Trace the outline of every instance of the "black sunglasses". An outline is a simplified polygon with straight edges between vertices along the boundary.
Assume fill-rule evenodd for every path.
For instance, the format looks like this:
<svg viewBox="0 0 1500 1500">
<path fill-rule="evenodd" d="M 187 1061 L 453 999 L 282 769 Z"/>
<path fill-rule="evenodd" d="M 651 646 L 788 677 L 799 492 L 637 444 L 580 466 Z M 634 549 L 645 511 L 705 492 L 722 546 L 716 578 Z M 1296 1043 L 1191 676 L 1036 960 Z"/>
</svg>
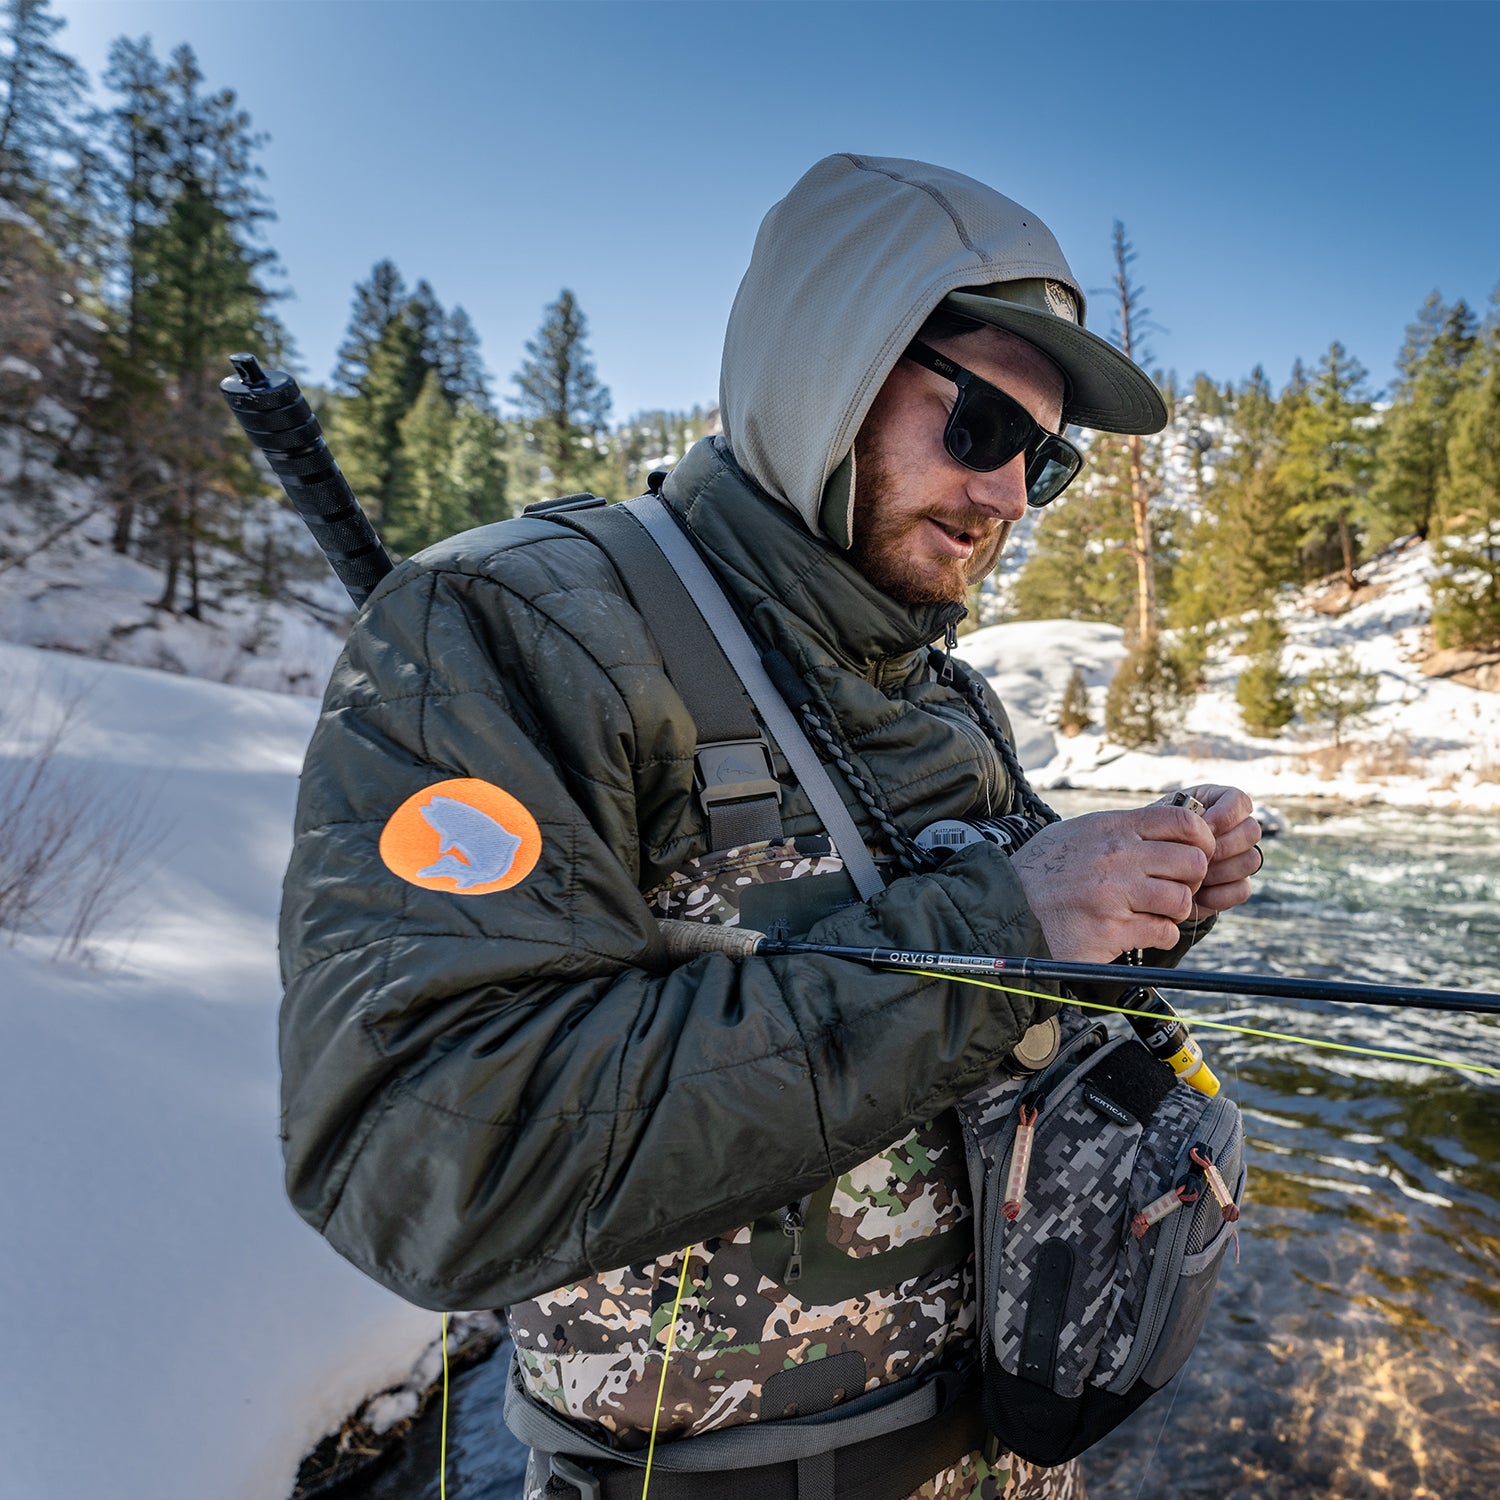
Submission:
<svg viewBox="0 0 1500 1500">
<path fill-rule="evenodd" d="M 959 463 L 977 472 L 993 472 L 1024 452 L 1027 504 L 1033 508 L 1047 505 L 1065 490 L 1083 467 L 1083 454 L 1066 439 L 1043 428 L 1019 401 L 920 341 L 911 342 L 904 356 L 955 384 L 959 393 L 943 434 L 946 451 Z"/>
</svg>

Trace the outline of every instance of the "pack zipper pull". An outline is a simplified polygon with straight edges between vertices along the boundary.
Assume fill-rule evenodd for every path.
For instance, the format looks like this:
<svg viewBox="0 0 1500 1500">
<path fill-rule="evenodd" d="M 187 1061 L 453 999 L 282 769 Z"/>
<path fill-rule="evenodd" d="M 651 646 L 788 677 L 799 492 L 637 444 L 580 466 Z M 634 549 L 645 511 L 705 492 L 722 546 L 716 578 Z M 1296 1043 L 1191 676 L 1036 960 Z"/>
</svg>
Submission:
<svg viewBox="0 0 1500 1500">
<path fill-rule="evenodd" d="M 1014 1221 L 1020 1214 L 1023 1204 L 1034 1140 L 1034 1129 L 1041 1104 L 1029 1104 L 1024 1101 L 1018 1107 L 1018 1122 L 1006 1187 L 1006 1197 L 1001 1211 L 1007 1221 Z"/>
<path fill-rule="evenodd" d="M 799 1281 L 802 1273 L 802 1234 L 805 1221 L 799 1204 L 790 1204 L 783 1211 L 782 1232 L 791 1240 L 791 1247 L 781 1281 L 783 1285 L 790 1285 Z"/>
<path fill-rule="evenodd" d="M 1235 1245 L 1235 1264 L 1239 1264 L 1240 1251 L 1237 1229 L 1233 1227 L 1240 1217 L 1240 1212 L 1219 1170 L 1212 1160 L 1206 1146 L 1195 1145 L 1189 1152 L 1190 1159 L 1203 1173 L 1210 1189 L 1219 1206 L 1223 1221 L 1231 1226 L 1230 1232 Z"/>
<path fill-rule="evenodd" d="M 1141 1239 L 1153 1225 L 1164 1219 L 1183 1205 L 1195 1203 L 1200 1194 L 1185 1181 L 1173 1187 L 1135 1214 L 1131 1222 L 1132 1233 L 1137 1240 Z"/>
<path fill-rule="evenodd" d="M 1211 1191 L 1219 1204 L 1223 1221 L 1231 1223 L 1236 1222 L 1241 1214 L 1217 1167 L 1208 1154 L 1206 1147 L 1194 1146 L 1190 1152 L 1190 1160 L 1204 1173 Z"/>
</svg>

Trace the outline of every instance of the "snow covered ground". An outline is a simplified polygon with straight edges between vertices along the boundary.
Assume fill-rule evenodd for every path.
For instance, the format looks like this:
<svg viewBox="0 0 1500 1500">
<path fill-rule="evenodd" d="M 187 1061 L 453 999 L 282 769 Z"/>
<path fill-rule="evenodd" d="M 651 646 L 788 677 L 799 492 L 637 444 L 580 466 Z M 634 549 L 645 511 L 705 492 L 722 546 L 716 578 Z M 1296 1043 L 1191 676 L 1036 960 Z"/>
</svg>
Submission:
<svg viewBox="0 0 1500 1500">
<path fill-rule="evenodd" d="M 1102 734 L 1105 692 L 1124 649 L 1118 628 L 1071 621 L 1024 622 L 989 627 L 960 638 L 959 655 L 987 673 L 1011 713 L 1021 758 L 1039 789 L 1060 786 L 1149 793 L 1202 782 L 1239 785 L 1260 801 L 1306 796 L 1500 811 L 1500 694 L 1422 675 L 1418 664 L 1430 611 L 1428 547 L 1421 543 L 1392 551 L 1360 571 L 1366 586 L 1346 613 L 1334 617 L 1316 612 L 1317 590 L 1286 596 L 1280 614 L 1289 639 L 1284 668 L 1295 677 L 1330 661 L 1342 647 L 1379 680 L 1379 702 L 1367 720 L 1346 730 L 1347 755 L 1327 754 L 1328 734 L 1292 726 L 1276 738 L 1260 739 L 1245 732 L 1234 694 L 1243 657 L 1221 655 L 1211 660 L 1207 685 L 1168 744 L 1146 751 L 1125 751 Z M 1064 687 L 1075 663 L 1086 677 L 1094 726 L 1071 740 L 1054 727 Z"/>
<path fill-rule="evenodd" d="M 0 1141 L 0 1500 L 286 1500 L 302 1457 L 370 1394 L 401 1383 L 438 1329 L 437 1316 L 400 1302 L 342 1262 L 284 1201 L 277 1136 L 275 916 L 301 758 L 317 709 L 311 700 L 0 645 L 0 703 L 27 707 L 0 727 L 0 775 L 65 701 L 77 700 L 76 726 L 58 753 L 83 786 L 101 839 L 112 813 L 140 790 L 155 798 L 142 856 L 119 874 L 132 890 L 83 962 L 58 963 L 45 933 L 0 948 Z"/>
</svg>

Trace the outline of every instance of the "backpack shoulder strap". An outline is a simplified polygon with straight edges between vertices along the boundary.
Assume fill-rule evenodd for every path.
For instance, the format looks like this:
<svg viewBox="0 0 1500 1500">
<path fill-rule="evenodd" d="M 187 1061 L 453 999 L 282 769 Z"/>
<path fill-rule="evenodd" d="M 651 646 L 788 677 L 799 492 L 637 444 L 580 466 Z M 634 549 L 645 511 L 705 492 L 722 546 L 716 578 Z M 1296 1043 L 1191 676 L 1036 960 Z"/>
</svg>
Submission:
<svg viewBox="0 0 1500 1500">
<path fill-rule="evenodd" d="M 708 819 L 710 847 L 717 850 L 784 838 L 779 809 L 781 791 L 774 777 L 769 748 L 744 687 L 670 564 L 642 527 L 625 509 L 590 497 L 573 496 L 529 510 L 584 534 L 610 558 L 632 604 L 645 620 L 662 656 L 667 674 L 692 715 L 697 731 L 696 768 L 700 802 Z"/>
<path fill-rule="evenodd" d="M 767 667 L 734 608 L 686 530 L 656 493 L 637 498 L 623 507 L 649 535 L 679 578 L 692 604 L 755 705 L 760 717 L 823 823 L 861 897 L 867 900 L 884 889 L 884 881 L 850 814 L 814 748 L 768 672 Z"/>
</svg>

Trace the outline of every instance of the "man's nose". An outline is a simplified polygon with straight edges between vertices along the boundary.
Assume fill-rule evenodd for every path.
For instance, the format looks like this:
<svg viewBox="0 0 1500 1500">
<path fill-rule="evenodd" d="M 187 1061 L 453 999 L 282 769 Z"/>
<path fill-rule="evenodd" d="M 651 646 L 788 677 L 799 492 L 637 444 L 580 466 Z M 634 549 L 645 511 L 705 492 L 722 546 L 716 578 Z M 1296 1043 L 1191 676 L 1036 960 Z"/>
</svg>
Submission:
<svg viewBox="0 0 1500 1500">
<path fill-rule="evenodd" d="M 991 512 L 1001 521 L 1018 522 L 1026 513 L 1025 453 L 1021 453 L 998 469 L 987 472 L 970 471 L 967 493 L 973 503 Z"/>
</svg>

